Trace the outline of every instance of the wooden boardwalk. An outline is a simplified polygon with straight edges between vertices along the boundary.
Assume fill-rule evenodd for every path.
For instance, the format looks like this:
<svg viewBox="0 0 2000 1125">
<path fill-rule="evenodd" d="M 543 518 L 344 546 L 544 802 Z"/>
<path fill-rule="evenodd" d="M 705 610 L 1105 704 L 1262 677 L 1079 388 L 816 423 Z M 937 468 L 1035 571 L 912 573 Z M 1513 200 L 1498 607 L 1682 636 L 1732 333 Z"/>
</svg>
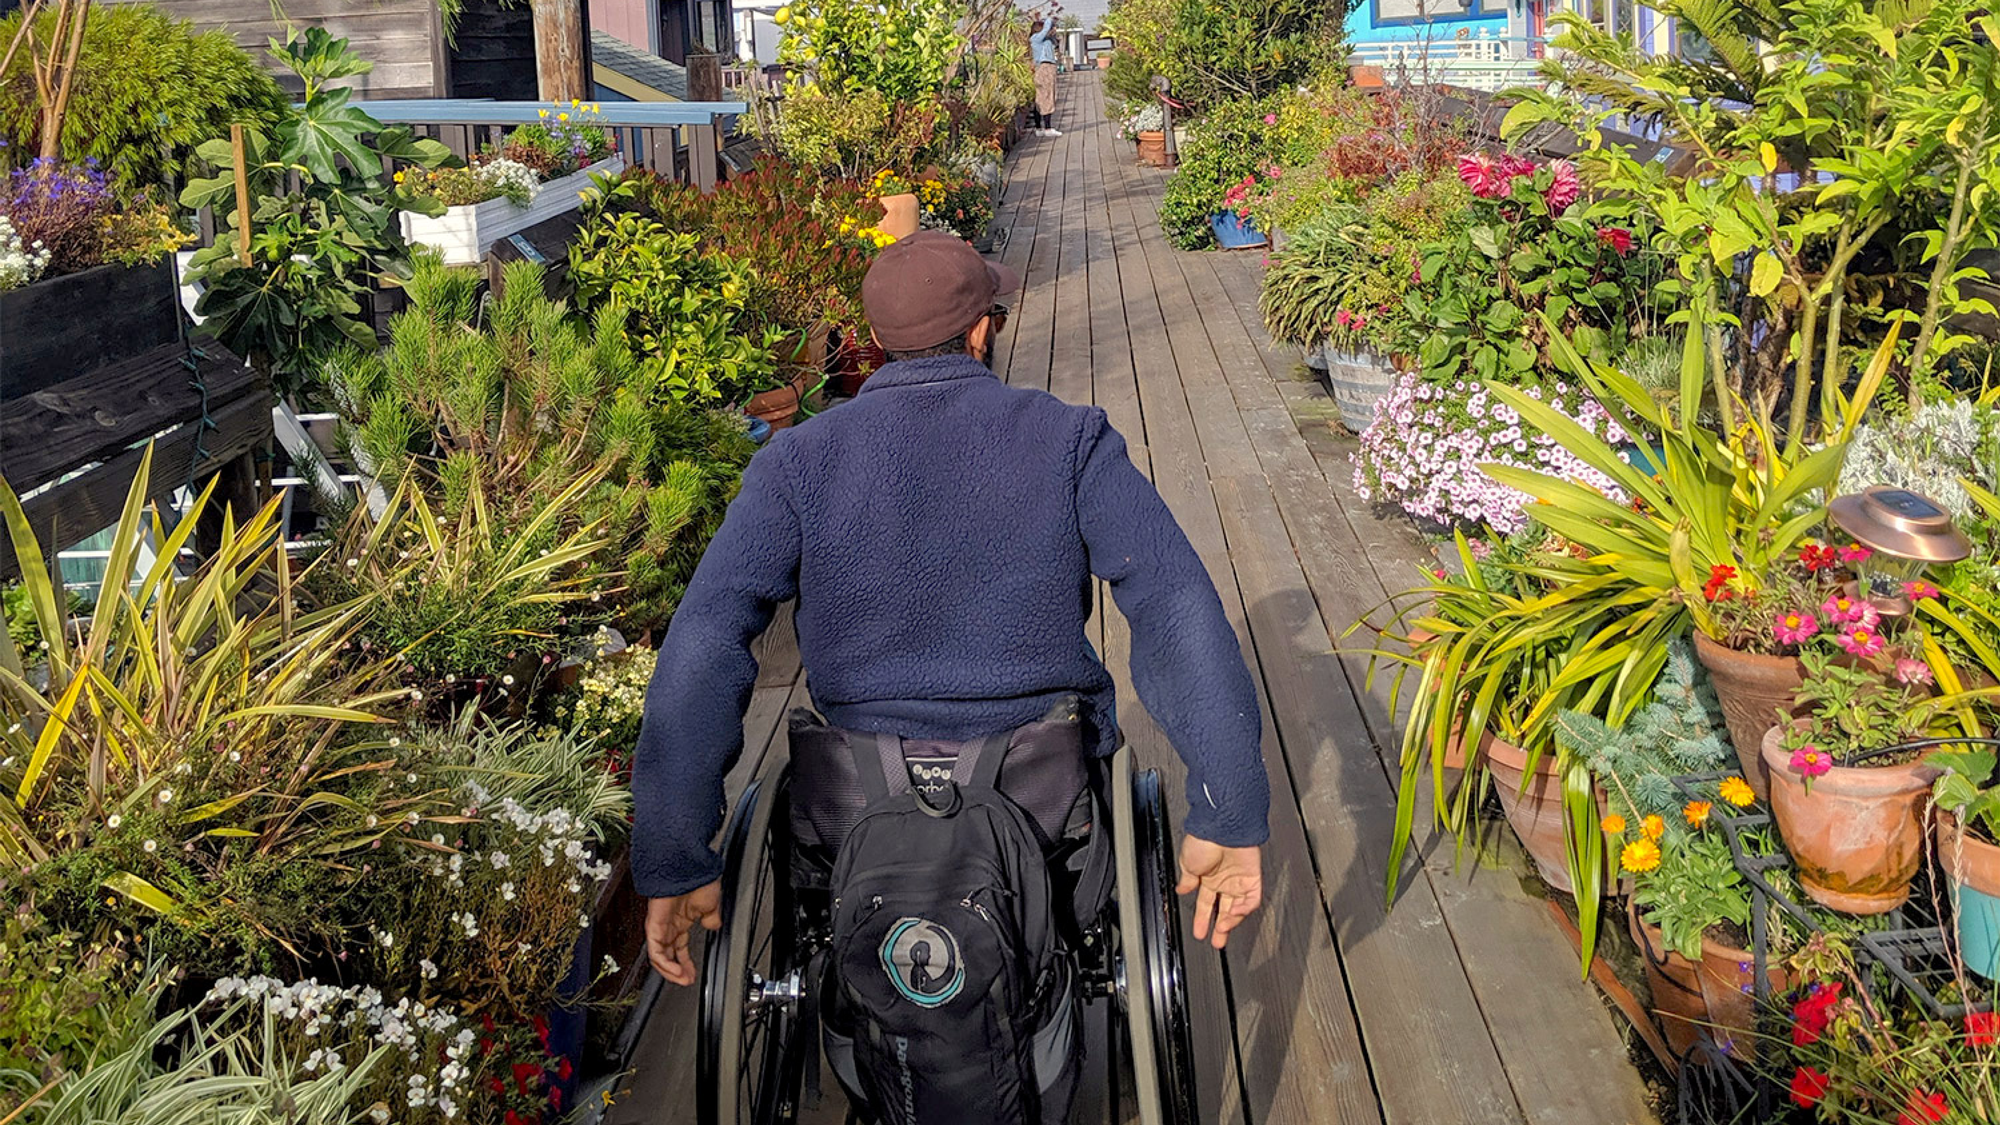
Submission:
<svg viewBox="0 0 2000 1125">
<path fill-rule="evenodd" d="M 1334 649 L 1341 632 L 1410 581 L 1427 552 L 1411 533 L 1373 519 L 1349 486 L 1348 441 L 1331 429 L 1332 403 L 1299 372 L 1296 350 L 1271 346 L 1255 311 L 1259 254 L 1177 253 L 1164 244 L 1155 216 L 1165 174 L 1139 167 L 1104 115 L 1098 77 L 1086 72 L 1065 81 L 1061 139 L 1032 138 L 1015 152 L 1000 222 L 1008 231 L 1002 257 L 1027 279 L 994 363 L 1007 381 L 1104 408 L 1181 523 L 1215 579 L 1265 697 L 1264 752 L 1272 782 L 1272 836 L 1266 851 L 1267 906 L 1235 933 L 1226 955 L 1194 948 L 1189 966 L 1202 1074 L 1203 1121 L 1281 1125 L 1382 1122 L 1391 1125 L 1631 1125 L 1655 1120 L 1615 1019 L 1587 983 L 1516 849 L 1454 869 L 1449 842 L 1409 858 L 1395 907 L 1384 909 L 1396 742 L 1383 691 L 1366 689 L 1362 660 Z M 638 1051 L 638 1072 L 607 1118 L 618 1125 L 692 1120 L 693 997 L 672 989 L 655 1008 Z M 782 634 L 769 639 L 737 784 L 773 746 L 785 708 L 805 700 L 795 649 Z M 1143 759 L 1178 780 L 1182 770 L 1130 691 L 1128 629 L 1103 596 L 1093 637 L 1119 680 L 1121 718 Z M 1078 1102 L 1077 1122 L 1120 1122 L 1126 1109 L 1096 1090 Z"/>
</svg>

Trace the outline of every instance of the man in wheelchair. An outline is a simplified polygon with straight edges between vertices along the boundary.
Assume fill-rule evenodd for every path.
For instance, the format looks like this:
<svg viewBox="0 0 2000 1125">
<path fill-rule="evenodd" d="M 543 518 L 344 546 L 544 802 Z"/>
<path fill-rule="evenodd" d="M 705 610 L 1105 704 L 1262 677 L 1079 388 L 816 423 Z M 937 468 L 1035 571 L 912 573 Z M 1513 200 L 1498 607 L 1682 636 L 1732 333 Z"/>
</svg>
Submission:
<svg viewBox="0 0 2000 1125">
<path fill-rule="evenodd" d="M 1121 747 L 1110 676 L 1087 638 L 1093 576 L 1104 580 L 1130 626 L 1132 678 L 1139 697 L 1188 767 L 1177 893 L 1195 893 L 1194 936 L 1219 948 L 1259 902 L 1268 799 L 1258 699 L 1234 631 L 1200 559 L 1102 411 L 1002 383 L 985 364 L 1018 279 L 945 232 L 923 232 L 886 248 L 863 282 L 864 309 L 890 361 L 854 400 L 775 437 L 754 459 L 661 644 L 636 757 L 633 882 L 649 903 L 648 954 L 668 982 L 694 984 L 689 932 L 722 924 L 722 857 L 712 848 L 725 814 L 723 778 L 742 751 L 742 724 L 758 671 L 751 647 L 782 603 L 795 600 L 799 647 L 817 712 L 793 717 L 789 816 L 802 853 L 829 863 L 828 1059 L 866 1119 L 898 1123 L 1063 1121 L 1071 1086 L 996 1057 L 1046 1052 L 1063 950 L 1104 892 L 1102 849 L 1089 846 L 1111 756 Z"/>
</svg>

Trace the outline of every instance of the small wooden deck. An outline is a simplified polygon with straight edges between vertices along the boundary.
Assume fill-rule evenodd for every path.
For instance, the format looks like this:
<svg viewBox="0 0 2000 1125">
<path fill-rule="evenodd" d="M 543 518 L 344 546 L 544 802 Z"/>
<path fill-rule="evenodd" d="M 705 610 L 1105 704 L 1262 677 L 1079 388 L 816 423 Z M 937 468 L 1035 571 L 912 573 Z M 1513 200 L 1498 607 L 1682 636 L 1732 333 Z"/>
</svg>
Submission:
<svg viewBox="0 0 2000 1125">
<path fill-rule="evenodd" d="M 995 361 L 1006 380 L 1105 409 L 1207 563 L 1264 691 L 1264 751 L 1272 782 L 1272 837 L 1266 851 L 1267 905 L 1235 934 L 1226 955 L 1196 947 L 1189 964 L 1206 1123 L 1429 1125 L 1634 1125 L 1655 1120 L 1615 1019 L 1587 983 L 1517 850 L 1454 870 L 1449 843 L 1411 859 L 1394 909 L 1383 906 L 1396 744 L 1383 690 L 1366 690 L 1361 659 L 1334 651 L 1341 631 L 1409 582 L 1426 551 L 1412 533 L 1374 519 L 1350 488 L 1349 439 L 1335 435 L 1333 403 L 1304 375 L 1295 350 L 1270 346 L 1256 312 L 1259 253 L 1176 253 L 1163 242 L 1155 217 L 1165 173 L 1139 167 L 1105 116 L 1098 77 L 1086 72 L 1064 82 L 1061 139 L 1031 138 L 1015 153 L 1000 223 L 1009 230 L 1002 257 L 1027 279 Z M 655 1008 L 639 1050 L 639 1071 L 607 1117 L 617 1124 L 692 1120 L 693 997 L 672 989 Z M 795 648 L 782 636 L 767 638 L 768 661 L 749 716 L 743 778 L 772 746 L 786 708 L 805 699 Z M 1179 780 L 1180 766 L 1130 691 L 1127 627 L 1102 596 L 1096 639 L 1119 680 L 1122 719 L 1142 758 Z M 1079 1099 L 1076 1122 L 1119 1122 L 1124 1113 L 1097 1091 Z"/>
</svg>

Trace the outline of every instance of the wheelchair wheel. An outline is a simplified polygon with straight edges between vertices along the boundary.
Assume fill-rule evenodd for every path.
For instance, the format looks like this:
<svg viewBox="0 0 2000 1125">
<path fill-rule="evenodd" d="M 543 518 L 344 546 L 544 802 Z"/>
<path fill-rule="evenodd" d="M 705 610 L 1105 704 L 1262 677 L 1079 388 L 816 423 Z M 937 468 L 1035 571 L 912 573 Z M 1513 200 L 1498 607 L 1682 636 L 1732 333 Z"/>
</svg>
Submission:
<svg viewBox="0 0 2000 1125">
<path fill-rule="evenodd" d="M 707 940 L 701 983 L 700 1035 L 697 1050 L 697 1117 L 701 1125 L 783 1125 L 797 1120 L 805 1051 L 818 1049 L 802 1012 L 807 973 L 800 954 L 790 873 L 792 850 L 787 810 L 790 777 L 788 762 L 769 762 L 740 797 L 725 834 L 722 927 Z"/>
<path fill-rule="evenodd" d="M 1196 1080 L 1182 955 L 1179 907 L 1175 897 L 1176 865 L 1162 782 L 1156 769 L 1134 774 L 1129 745 L 1114 756 L 1111 785 L 1120 955 L 1114 982 L 1126 1016 L 1140 1121 L 1145 1125 L 1194 1125 L 1197 1119 Z"/>
</svg>

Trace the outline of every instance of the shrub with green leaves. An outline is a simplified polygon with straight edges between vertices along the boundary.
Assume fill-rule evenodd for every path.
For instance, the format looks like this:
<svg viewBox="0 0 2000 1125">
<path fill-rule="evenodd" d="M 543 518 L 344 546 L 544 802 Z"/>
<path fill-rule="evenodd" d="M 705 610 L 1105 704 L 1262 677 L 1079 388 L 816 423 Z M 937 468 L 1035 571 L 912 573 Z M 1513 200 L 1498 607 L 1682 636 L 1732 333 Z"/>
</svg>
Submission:
<svg viewBox="0 0 2000 1125">
<path fill-rule="evenodd" d="M 480 305 L 475 271 L 443 267 L 433 255 L 421 255 L 408 288 L 411 307 L 392 321 L 386 352 L 348 354 L 328 367 L 355 450 L 382 480 L 415 482 L 436 522 L 454 528 L 476 518 L 500 547 L 579 481 L 589 482 L 537 529 L 551 549 L 586 525 L 607 545 L 573 560 L 574 599 L 522 606 L 503 598 L 493 612 L 534 617 L 502 628 L 441 602 L 435 607 L 487 638 L 430 667 L 435 674 L 504 676 L 507 652 L 553 652 L 562 638 L 581 638 L 607 616 L 633 634 L 665 625 L 753 450 L 739 416 L 696 408 L 660 391 L 656 367 L 639 361 L 628 346 L 620 310 L 608 307 L 587 324 L 544 294 L 541 267 L 516 262 L 503 275 L 503 299 Z M 392 647 L 415 645 L 430 629 L 412 620 Z M 382 581 L 409 581 L 395 576 L 401 546 L 383 559 Z M 421 643 L 429 651 L 446 643 L 435 637 Z"/>
<path fill-rule="evenodd" d="M 189 21 L 175 19 L 150 4 L 95 4 L 87 23 L 63 127 L 61 158 L 77 164 L 94 157 L 123 196 L 153 188 L 157 197 L 171 198 L 192 176 L 197 145 L 227 133 L 231 124 L 241 123 L 267 133 L 285 113 L 289 100 L 280 88 L 224 30 L 196 32 Z M 39 150 L 40 115 L 27 51 L 20 51 L 0 79 L 0 137 L 9 147 L 0 150 L 0 166 L 8 153 L 31 155 Z M 11 42 L 23 17 L 18 13 L 0 19 L 0 43 Z M 45 7 L 37 28 L 52 29 L 56 13 Z"/>
<path fill-rule="evenodd" d="M 1661 677 L 1655 684 L 1652 700 L 1632 713 L 1620 727 L 1613 728 L 1600 717 L 1573 710 L 1562 711 L 1557 720 L 1558 741 L 1582 757 L 1607 794 L 1610 812 L 1636 824 L 1651 814 L 1661 816 L 1676 839 L 1683 830 L 1681 812 L 1685 800 L 1672 782 L 1675 777 L 1714 771 L 1730 759 L 1719 701 L 1684 639 L 1669 641 L 1669 657 Z"/>
<path fill-rule="evenodd" d="M 1229 190 L 1268 165 L 1276 150 L 1274 127 L 1265 119 L 1274 115 L 1279 102 L 1273 99 L 1246 99 L 1221 105 L 1189 128 L 1187 143 L 1180 148 L 1180 165 L 1166 187 L 1159 216 L 1165 237 L 1179 249 L 1196 250 L 1214 245 L 1210 217 L 1222 209 Z"/>
</svg>

